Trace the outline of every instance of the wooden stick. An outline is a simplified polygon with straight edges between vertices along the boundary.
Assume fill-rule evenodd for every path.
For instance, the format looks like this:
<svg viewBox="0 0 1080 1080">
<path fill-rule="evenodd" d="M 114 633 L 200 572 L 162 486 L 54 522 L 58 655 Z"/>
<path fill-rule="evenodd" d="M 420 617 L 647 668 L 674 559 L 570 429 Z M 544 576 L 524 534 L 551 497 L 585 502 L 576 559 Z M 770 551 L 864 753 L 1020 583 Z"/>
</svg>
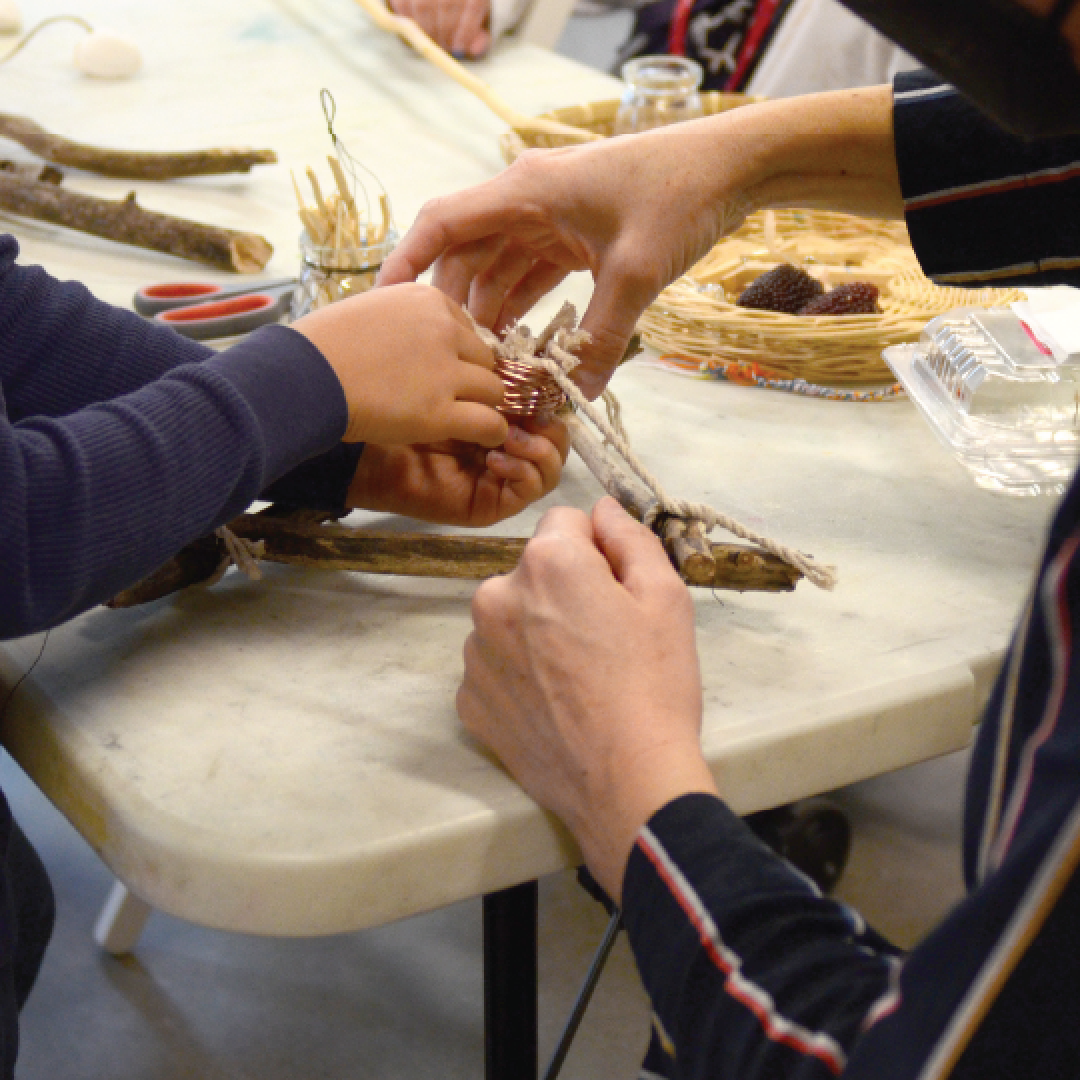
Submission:
<svg viewBox="0 0 1080 1080">
<path fill-rule="evenodd" d="M 379 194 L 379 201 L 381 217 L 381 222 L 374 232 L 374 241 L 379 244 L 384 240 L 388 231 L 390 222 L 390 210 L 388 197 L 385 192 Z"/>
<path fill-rule="evenodd" d="M 331 214 L 325 201 L 316 175 L 313 169 L 309 166 L 306 170 L 306 174 L 312 187 L 314 196 L 319 212 L 326 221 L 327 225 L 330 225 Z"/>
<path fill-rule="evenodd" d="M 662 536 L 665 548 L 680 574 L 688 583 L 696 585 L 711 585 L 715 578 L 717 566 L 701 522 L 688 523 L 680 518 L 666 517 L 662 529 Z"/>
<path fill-rule="evenodd" d="M 262 270 L 272 255 L 272 247 L 263 237 L 145 210 L 136 204 L 134 192 L 118 202 L 71 192 L 53 183 L 22 179 L 18 176 L 0 172 L 0 210 L 70 228 L 115 241 L 198 261 L 219 269 L 241 273 L 254 273 Z"/>
<path fill-rule="evenodd" d="M 0 136 L 13 140 L 47 161 L 115 178 L 155 180 L 248 171 L 255 165 L 276 163 L 277 158 L 273 149 L 219 148 L 182 152 L 144 152 L 109 149 L 79 143 L 51 133 L 29 118 L 0 113 Z"/>
<path fill-rule="evenodd" d="M 329 570 L 473 580 L 511 572 L 516 566 L 528 541 L 522 538 L 386 533 L 335 524 L 325 524 L 260 514 L 242 516 L 228 525 L 237 536 L 264 542 L 263 560 Z M 687 584 L 738 591 L 792 591 L 801 574 L 776 557 L 743 545 L 719 543 L 710 545 L 716 569 L 712 579 Z M 213 577 L 226 551 L 223 543 L 214 535 L 195 541 L 148 578 L 115 596 L 107 606 L 121 609 L 146 603 Z"/>
<path fill-rule="evenodd" d="M 514 109 L 500 98 L 491 87 L 470 72 L 434 42 L 412 19 L 392 14 L 381 0 L 355 0 L 380 28 L 400 37 L 436 67 L 477 97 L 505 122 L 518 131 L 532 131 L 567 137 L 580 142 L 600 140 L 602 136 L 586 130 L 551 120 L 526 115 Z"/>
<path fill-rule="evenodd" d="M 329 164 L 342 199 L 350 216 L 357 217 L 357 208 L 339 160 L 334 156 L 328 155 L 327 160 Z"/>
<path fill-rule="evenodd" d="M 640 521 L 650 520 L 655 514 L 657 503 L 655 497 L 636 476 L 616 467 L 600 441 L 575 413 L 569 411 L 561 415 L 569 431 L 571 445 L 604 489 L 615 497 L 627 512 Z"/>
</svg>

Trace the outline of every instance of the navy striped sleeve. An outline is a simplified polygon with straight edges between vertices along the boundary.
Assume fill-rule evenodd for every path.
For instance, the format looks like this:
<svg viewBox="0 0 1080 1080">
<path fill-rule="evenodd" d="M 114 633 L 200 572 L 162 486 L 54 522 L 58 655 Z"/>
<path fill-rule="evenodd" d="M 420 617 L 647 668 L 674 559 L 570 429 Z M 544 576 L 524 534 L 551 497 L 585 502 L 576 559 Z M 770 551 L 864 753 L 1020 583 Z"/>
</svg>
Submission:
<svg viewBox="0 0 1080 1080">
<path fill-rule="evenodd" d="M 896 964 L 896 951 L 845 905 L 822 897 L 815 886 L 773 853 L 718 798 L 688 794 L 660 810 L 643 829 L 628 861 L 623 890 L 624 919 L 640 972 L 653 1005 L 656 1043 L 670 1059 L 664 1071 L 653 1048 L 647 1071 L 677 1077 L 741 1080 L 822 1080 L 843 1073 L 849 1052 L 877 1002 L 887 995 Z"/>
<path fill-rule="evenodd" d="M 909 234 L 925 274 L 943 285 L 1019 285 L 1080 284 L 1080 136 L 1034 139 L 1007 134 L 949 85 L 925 70 L 898 75 L 894 82 L 894 126 L 897 162 Z"/>
</svg>

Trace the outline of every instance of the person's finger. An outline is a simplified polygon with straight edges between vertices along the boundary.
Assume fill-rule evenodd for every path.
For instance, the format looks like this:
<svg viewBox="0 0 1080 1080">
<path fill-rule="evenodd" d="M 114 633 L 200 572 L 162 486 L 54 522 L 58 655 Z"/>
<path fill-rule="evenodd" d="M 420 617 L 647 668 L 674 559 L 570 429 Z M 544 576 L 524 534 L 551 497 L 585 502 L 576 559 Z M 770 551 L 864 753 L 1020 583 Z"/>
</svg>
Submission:
<svg viewBox="0 0 1080 1080">
<path fill-rule="evenodd" d="M 489 12 L 489 0 L 465 0 L 452 35 L 452 48 L 455 53 L 467 53 L 472 54 L 472 46 Z"/>
<path fill-rule="evenodd" d="M 557 484 L 561 473 L 562 459 L 560 449 L 552 442 L 540 435 L 531 434 L 511 423 L 507 440 L 503 448 L 506 454 L 533 464 L 542 482 L 543 493 L 551 492 Z"/>
<path fill-rule="evenodd" d="M 457 348 L 459 358 L 468 365 L 485 369 L 490 372 L 494 371 L 495 361 L 494 351 L 480 338 L 468 316 L 458 305 L 448 301 L 448 307 L 454 319 L 458 323 Z"/>
<path fill-rule="evenodd" d="M 607 560 L 616 579 L 630 591 L 636 593 L 660 583 L 666 584 L 679 579 L 658 537 L 649 528 L 634 520 L 612 497 L 606 496 L 593 507 L 592 522 L 596 545 Z"/>
<path fill-rule="evenodd" d="M 534 531 L 534 539 L 555 535 L 584 539 L 588 541 L 590 545 L 594 544 L 594 537 L 592 521 L 589 515 L 576 508 L 559 506 L 550 508 L 543 516 Z"/>
<path fill-rule="evenodd" d="M 432 284 L 460 305 L 464 305 L 468 302 L 473 281 L 498 259 L 505 245 L 505 237 L 493 236 L 461 246 L 445 253 L 436 261 Z"/>
<path fill-rule="evenodd" d="M 523 428 L 531 434 L 541 436 L 555 446 L 563 463 L 567 460 L 570 442 L 569 430 L 564 421 L 556 417 L 546 422 L 535 419 L 529 419 L 522 422 Z"/>
<path fill-rule="evenodd" d="M 413 21 L 430 37 L 435 41 L 438 28 L 438 13 L 440 5 L 436 0 L 430 0 L 430 2 L 418 3 L 414 4 Z"/>
<path fill-rule="evenodd" d="M 604 267 L 598 276 L 594 292 L 580 326 L 588 332 L 591 340 L 578 351 L 582 362 L 572 375 L 587 397 L 594 399 L 603 391 L 619 363 L 640 316 L 659 293 L 659 289 L 651 278 L 613 267 Z"/>
<path fill-rule="evenodd" d="M 518 486 L 534 479 L 535 492 L 529 502 L 534 501 L 542 492 L 542 476 L 538 467 L 528 460 L 514 456 L 502 450 L 492 450 L 487 453 L 484 464 L 497 478 L 512 483 L 517 491 Z"/>
<path fill-rule="evenodd" d="M 491 45 L 491 35 L 489 31 L 485 29 L 481 29 L 475 35 L 467 48 L 469 54 L 473 59 L 478 59 L 484 56 L 488 51 Z"/>
<path fill-rule="evenodd" d="M 502 381 L 494 372 L 476 364 L 461 364 L 455 374 L 455 399 L 460 402 L 474 402 L 495 408 L 499 407 L 504 403 L 505 387 Z"/>
<path fill-rule="evenodd" d="M 506 419 L 492 407 L 472 401 L 459 400 L 452 404 L 446 414 L 445 427 L 448 437 L 494 449 L 505 443 L 508 427 Z"/>
<path fill-rule="evenodd" d="M 455 30 L 460 16 L 460 5 L 454 0 L 434 0 L 433 7 L 433 20 L 434 30 L 431 35 L 438 45 L 442 48 L 449 51 L 452 47 Z"/>
<path fill-rule="evenodd" d="M 526 185 L 515 179 L 507 179 L 509 171 L 488 182 L 452 195 L 432 200 L 422 208 L 411 229 L 383 265 L 377 283 L 384 285 L 413 281 L 430 267 L 444 252 L 486 237 L 508 235 L 524 224 L 534 223 L 539 210 L 530 210 L 527 200 L 530 193 Z"/>
<path fill-rule="evenodd" d="M 570 271 L 565 268 L 550 262 L 542 260 L 534 263 L 530 270 L 520 280 L 504 299 L 502 307 L 493 323 L 493 328 L 498 334 L 522 317 L 541 299 L 561 283 Z"/>
<path fill-rule="evenodd" d="M 477 322 L 490 327 L 494 325 L 502 310 L 507 296 L 513 293 L 520 281 L 527 276 L 534 263 L 534 255 L 519 245 L 512 243 L 505 245 L 500 255 L 474 277 L 469 297 L 469 309 Z"/>
<path fill-rule="evenodd" d="M 467 677 L 470 671 L 469 660 L 473 669 L 482 668 L 490 652 L 489 642 L 508 647 L 510 644 L 508 630 L 514 615 L 520 606 L 519 597 L 511 575 L 495 576 L 484 581 L 475 591 L 470 608 L 475 632 L 470 636 L 471 652 L 468 643 L 466 647 Z"/>
</svg>

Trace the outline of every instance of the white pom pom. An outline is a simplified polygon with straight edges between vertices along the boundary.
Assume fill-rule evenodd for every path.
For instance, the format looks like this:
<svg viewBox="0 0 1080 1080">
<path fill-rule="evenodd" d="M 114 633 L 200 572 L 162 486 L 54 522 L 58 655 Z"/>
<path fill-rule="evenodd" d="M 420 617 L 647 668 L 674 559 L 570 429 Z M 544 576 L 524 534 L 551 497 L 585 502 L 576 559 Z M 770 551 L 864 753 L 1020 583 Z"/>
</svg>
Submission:
<svg viewBox="0 0 1080 1080">
<path fill-rule="evenodd" d="M 18 6 L 15 0 L 0 0 L 0 34 L 15 34 L 22 28 L 22 17 Z"/>
<path fill-rule="evenodd" d="M 109 31 L 95 30 L 77 43 L 74 52 L 74 62 L 77 69 L 87 75 L 103 78 L 121 78 L 133 76 L 141 68 L 142 58 L 138 46 L 131 40 Z"/>
</svg>

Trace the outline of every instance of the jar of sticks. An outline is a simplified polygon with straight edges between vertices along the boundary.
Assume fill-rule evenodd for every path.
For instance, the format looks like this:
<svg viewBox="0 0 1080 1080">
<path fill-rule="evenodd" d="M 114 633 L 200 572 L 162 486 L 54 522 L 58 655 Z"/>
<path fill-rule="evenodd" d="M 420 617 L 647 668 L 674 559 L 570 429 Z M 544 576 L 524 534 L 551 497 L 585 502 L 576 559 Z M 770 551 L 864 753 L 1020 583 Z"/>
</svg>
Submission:
<svg viewBox="0 0 1080 1080">
<path fill-rule="evenodd" d="M 308 167 L 307 173 L 315 201 L 307 204 L 293 176 L 303 230 L 300 236 L 301 269 L 293 296 L 291 316 L 294 320 L 328 304 L 373 288 L 379 268 L 397 243 L 398 235 L 393 226 L 387 195 L 382 191 L 378 196 L 378 218 L 373 214 L 368 193 L 348 183 L 339 160 L 334 157 L 327 157 L 338 190 L 325 198 L 314 170 Z"/>
</svg>

